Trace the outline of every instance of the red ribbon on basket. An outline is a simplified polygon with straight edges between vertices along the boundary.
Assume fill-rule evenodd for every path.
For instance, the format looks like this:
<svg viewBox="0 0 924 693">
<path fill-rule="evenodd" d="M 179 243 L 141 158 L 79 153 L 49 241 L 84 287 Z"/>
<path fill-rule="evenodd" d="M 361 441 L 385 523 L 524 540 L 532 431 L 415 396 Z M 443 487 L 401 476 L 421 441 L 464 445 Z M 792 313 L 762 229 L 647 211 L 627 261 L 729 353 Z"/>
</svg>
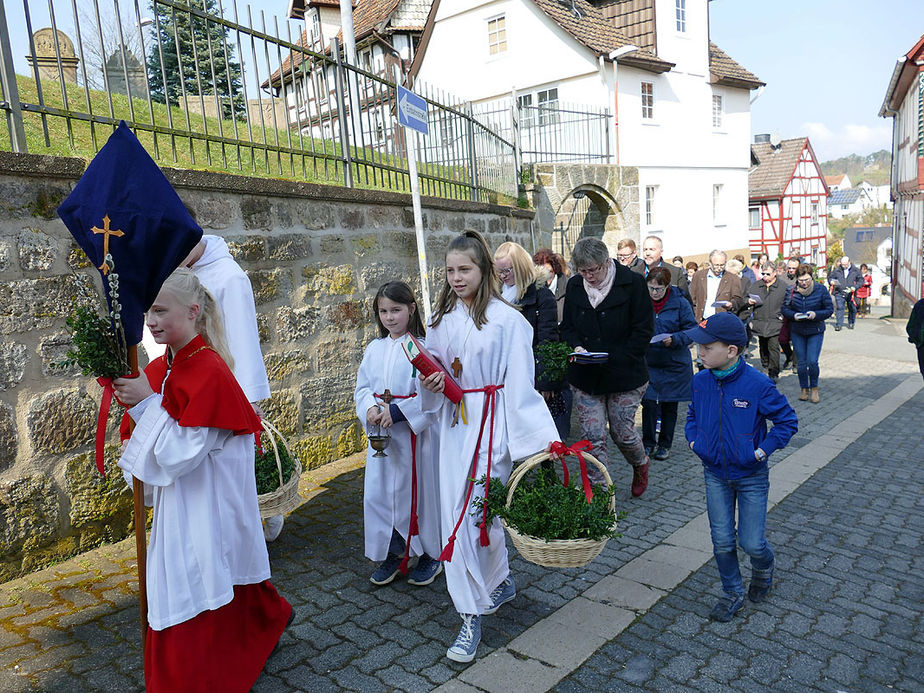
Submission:
<svg viewBox="0 0 924 693">
<path fill-rule="evenodd" d="M 571 446 L 566 446 L 563 442 L 557 441 L 551 443 L 549 452 L 559 456 L 564 470 L 563 477 L 563 482 L 566 487 L 569 482 L 569 478 L 568 471 L 563 458 L 572 454 L 578 457 L 583 488 L 587 502 L 590 503 L 593 497 L 593 492 L 588 476 L 586 462 L 581 451 L 589 451 L 593 449 L 592 445 L 587 439 L 576 442 Z"/>
</svg>

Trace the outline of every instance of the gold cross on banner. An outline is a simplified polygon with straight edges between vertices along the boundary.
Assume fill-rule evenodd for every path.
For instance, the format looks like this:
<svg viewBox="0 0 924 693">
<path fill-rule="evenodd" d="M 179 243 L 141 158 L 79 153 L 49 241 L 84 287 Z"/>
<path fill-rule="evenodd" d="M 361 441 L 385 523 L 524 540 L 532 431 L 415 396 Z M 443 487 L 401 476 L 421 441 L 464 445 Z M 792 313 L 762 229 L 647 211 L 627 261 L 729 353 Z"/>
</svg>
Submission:
<svg viewBox="0 0 924 693">
<path fill-rule="evenodd" d="M 95 226 L 90 227 L 94 234 L 104 234 L 103 259 L 103 264 L 98 267 L 104 275 L 108 274 L 110 268 L 105 259 L 109 252 L 109 237 L 114 236 L 119 237 L 124 236 L 123 230 L 113 230 L 109 229 L 110 221 L 108 214 L 103 217 L 103 228 L 101 229 Z"/>
</svg>

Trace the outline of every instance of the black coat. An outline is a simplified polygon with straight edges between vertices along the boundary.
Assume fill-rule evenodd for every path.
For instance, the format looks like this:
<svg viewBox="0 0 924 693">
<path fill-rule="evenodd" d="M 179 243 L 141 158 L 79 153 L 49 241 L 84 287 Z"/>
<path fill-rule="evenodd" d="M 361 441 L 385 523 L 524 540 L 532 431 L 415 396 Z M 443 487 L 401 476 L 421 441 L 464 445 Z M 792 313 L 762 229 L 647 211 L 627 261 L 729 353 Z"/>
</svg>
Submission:
<svg viewBox="0 0 924 693">
<path fill-rule="evenodd" d="M 534 283 L 528 287 L 518 305 L 523 315 L 533 328 L 533 351 L 541 343 L 546 341 L 557 342 L 559 337 L 556 300 L 554 294 L 545 286 L 543 280 L 541 288 Z M 543 368 L 536 357 L 536 388 L 541 391 L 548 391 L 560 389 L 562 383 L 555 383 L 539 378 Z"/>
<path fill-rule="evenodd" d="M 616 263 L 616 274 L 610 292 L 596 308 L 591 307 L 580 274 L 570 278 L 566 293 L 563 320 L 560 327 L 562 339 L 572 347 L 582 346 L 589 351 L 610 353 L 607 363 L 590 365 L 570 364 L 568 371 L 568 382 L 587 393 L 596 395 L 631 391 L 648 382 L 648 373 L 645 356 L 649 341 L 654 334 L 653 310 L 644 277 Z"/>
<path fill-rule="evenodd" d="M 846 271 L 838 264 L 829 274 L 827 280 L 832 289 L 833 295 L 847 295 L 849 289 L 857 290 L 864 282 L 859 268 L 851 264 Z"/>
</svg>

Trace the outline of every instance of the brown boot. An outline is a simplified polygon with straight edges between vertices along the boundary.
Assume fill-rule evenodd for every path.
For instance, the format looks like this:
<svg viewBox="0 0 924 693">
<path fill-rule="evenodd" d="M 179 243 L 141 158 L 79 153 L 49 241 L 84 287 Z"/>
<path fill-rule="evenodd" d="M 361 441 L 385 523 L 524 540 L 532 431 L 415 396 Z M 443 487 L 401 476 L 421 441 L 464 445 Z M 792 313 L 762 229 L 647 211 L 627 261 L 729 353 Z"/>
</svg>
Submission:
<svg viewBox="0 0 924 693">
<path fill-rule="evenodd" d="M 809 389 L 807 388 L 801 388 L 801 392 L 798 398 L 799 401 L 808 401 L 809 399 Z"/>
<path fill-rule="evenodd" d="M 820 403 L 819 387 L 815 387 L 811 388 L 810 399 L 810 403 Z"/>
<path fill-rule="evenodd" d="M 633 479 L 631 489 L 631 493 L 633 497 L 638 497 L 642 495 L 647 488 L 648 482 L 649 463 L 647 461 L 645 464 L 633 467 Z"/>
</svg>

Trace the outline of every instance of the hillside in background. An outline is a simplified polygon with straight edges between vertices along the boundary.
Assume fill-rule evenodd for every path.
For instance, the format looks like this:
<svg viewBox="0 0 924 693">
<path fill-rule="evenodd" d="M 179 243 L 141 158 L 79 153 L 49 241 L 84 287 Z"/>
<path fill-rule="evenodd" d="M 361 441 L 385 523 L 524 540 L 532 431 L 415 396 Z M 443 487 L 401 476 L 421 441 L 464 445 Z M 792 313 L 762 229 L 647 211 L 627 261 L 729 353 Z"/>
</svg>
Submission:
<svg viewBox="0 0 924 693">
<path fill-rule="evenodd" d="M 876 185 L 883 185 L 889 182 L 891 163 L 891 153 L 884 149 L 877 152 L 864 156 L 853 154 L 819 164 L 824 175 L 847 174 L 854 185 L 864 180 Z"/>
</svg>

